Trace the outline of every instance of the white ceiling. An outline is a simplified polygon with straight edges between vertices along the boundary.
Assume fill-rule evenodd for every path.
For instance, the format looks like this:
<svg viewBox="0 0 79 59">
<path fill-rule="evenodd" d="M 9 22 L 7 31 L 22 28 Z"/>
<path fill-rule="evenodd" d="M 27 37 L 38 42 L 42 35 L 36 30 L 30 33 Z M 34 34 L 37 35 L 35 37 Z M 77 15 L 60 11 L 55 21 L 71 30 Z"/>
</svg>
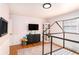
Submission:
<svg viewBox="0 0 79 59">
<path fill-rule="evenodd" d="M 31 17 L 44 18 L 44 19 L 53 17 L 59 15 L 71 12 L 79 9 L 79 4 L 75 4 L 61 3 L 52 3 L 52 7 L 49 9 L 45 9 L 42 7 L 43 3 L 11 3 L 10 5 L 9 3 L 10 11 L 11 13 L 9 14 L 18 15 L 19 15 Z"/>
</svg>

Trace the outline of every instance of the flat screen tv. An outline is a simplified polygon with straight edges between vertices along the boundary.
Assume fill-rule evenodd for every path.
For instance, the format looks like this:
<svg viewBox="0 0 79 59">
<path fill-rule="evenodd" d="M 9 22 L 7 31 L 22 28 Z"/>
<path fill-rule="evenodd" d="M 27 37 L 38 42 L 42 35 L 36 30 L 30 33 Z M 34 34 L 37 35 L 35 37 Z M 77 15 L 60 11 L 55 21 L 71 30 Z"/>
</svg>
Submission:
<svg viewBox="0 0 79 59">
<path fill-rule="evenodd" d="M 0 17 L 0 37 L 6 34 L 7 34 L 8 24 L 8 22 L 2 17 Z"/>
<path fill-rule="evenodd" d="M 39 25 L 37 24 L 28 24 L 28 30 L 38 30 L 39 29 Z"/>
</svg>

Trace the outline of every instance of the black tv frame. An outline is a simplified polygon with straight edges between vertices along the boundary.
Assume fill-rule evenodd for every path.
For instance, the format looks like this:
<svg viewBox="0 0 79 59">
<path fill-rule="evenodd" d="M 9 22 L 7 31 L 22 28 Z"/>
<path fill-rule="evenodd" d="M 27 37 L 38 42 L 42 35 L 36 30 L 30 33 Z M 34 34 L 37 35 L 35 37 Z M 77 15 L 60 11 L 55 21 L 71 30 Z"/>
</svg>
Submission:
<svg viewBox="0 0 79 59">
<path fill-rule="evenodd" d="M 5 36 L 3 35 L 7 34 L 8 30 L 8 21 L 6 20 L 2 17 L 0 17 L 0 37 Z M 6 27 L 1 27 L 4 26 Z"/>
<path fill-rule="evenodd" d="M 36 30 L 39 30 L 39 24 L 28 24 L 28 29 L 29 31 L 36 31 Z M 37 28 L 35 28 L 35 26 L 37 26 Z M 32 27 L 32 26 L 34 26 Z M 33 28 L 34 27 L 34 28 Z"/>
</svg>

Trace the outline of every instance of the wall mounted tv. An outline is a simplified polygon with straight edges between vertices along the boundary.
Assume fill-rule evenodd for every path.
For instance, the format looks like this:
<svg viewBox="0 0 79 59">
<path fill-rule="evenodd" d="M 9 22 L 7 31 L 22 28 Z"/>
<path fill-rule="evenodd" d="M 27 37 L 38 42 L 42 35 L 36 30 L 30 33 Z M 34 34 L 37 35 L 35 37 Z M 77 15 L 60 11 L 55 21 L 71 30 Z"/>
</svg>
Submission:
<svg viewBox="0 0 79 59">
<path fill-rule="evenodd" d="M 39 25 L 37 24 L 28 24 L 28 30 L 38 30 L 39 29 Z"/>
<path fill-rule="evenodd" d="M 6 34 L 7 34 L 8 24 L 8 22 L 2 17 L 0 17 L 0 37 Z"/>
</svg>

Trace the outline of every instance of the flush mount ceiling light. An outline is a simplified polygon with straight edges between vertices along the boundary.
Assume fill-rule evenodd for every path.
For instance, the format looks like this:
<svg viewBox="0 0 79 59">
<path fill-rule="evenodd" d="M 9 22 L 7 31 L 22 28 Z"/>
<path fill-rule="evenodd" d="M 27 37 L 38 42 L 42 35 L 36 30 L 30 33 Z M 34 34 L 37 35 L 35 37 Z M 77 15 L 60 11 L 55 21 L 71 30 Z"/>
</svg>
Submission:
<svg viewBox="0 0 79 59">
<path fill-rule="evenodd" d="M 43 6 L 44 9 L 49 9 L 51 6 L 51 4 L 49 3 L 44 3 Z"/>
</svg>

